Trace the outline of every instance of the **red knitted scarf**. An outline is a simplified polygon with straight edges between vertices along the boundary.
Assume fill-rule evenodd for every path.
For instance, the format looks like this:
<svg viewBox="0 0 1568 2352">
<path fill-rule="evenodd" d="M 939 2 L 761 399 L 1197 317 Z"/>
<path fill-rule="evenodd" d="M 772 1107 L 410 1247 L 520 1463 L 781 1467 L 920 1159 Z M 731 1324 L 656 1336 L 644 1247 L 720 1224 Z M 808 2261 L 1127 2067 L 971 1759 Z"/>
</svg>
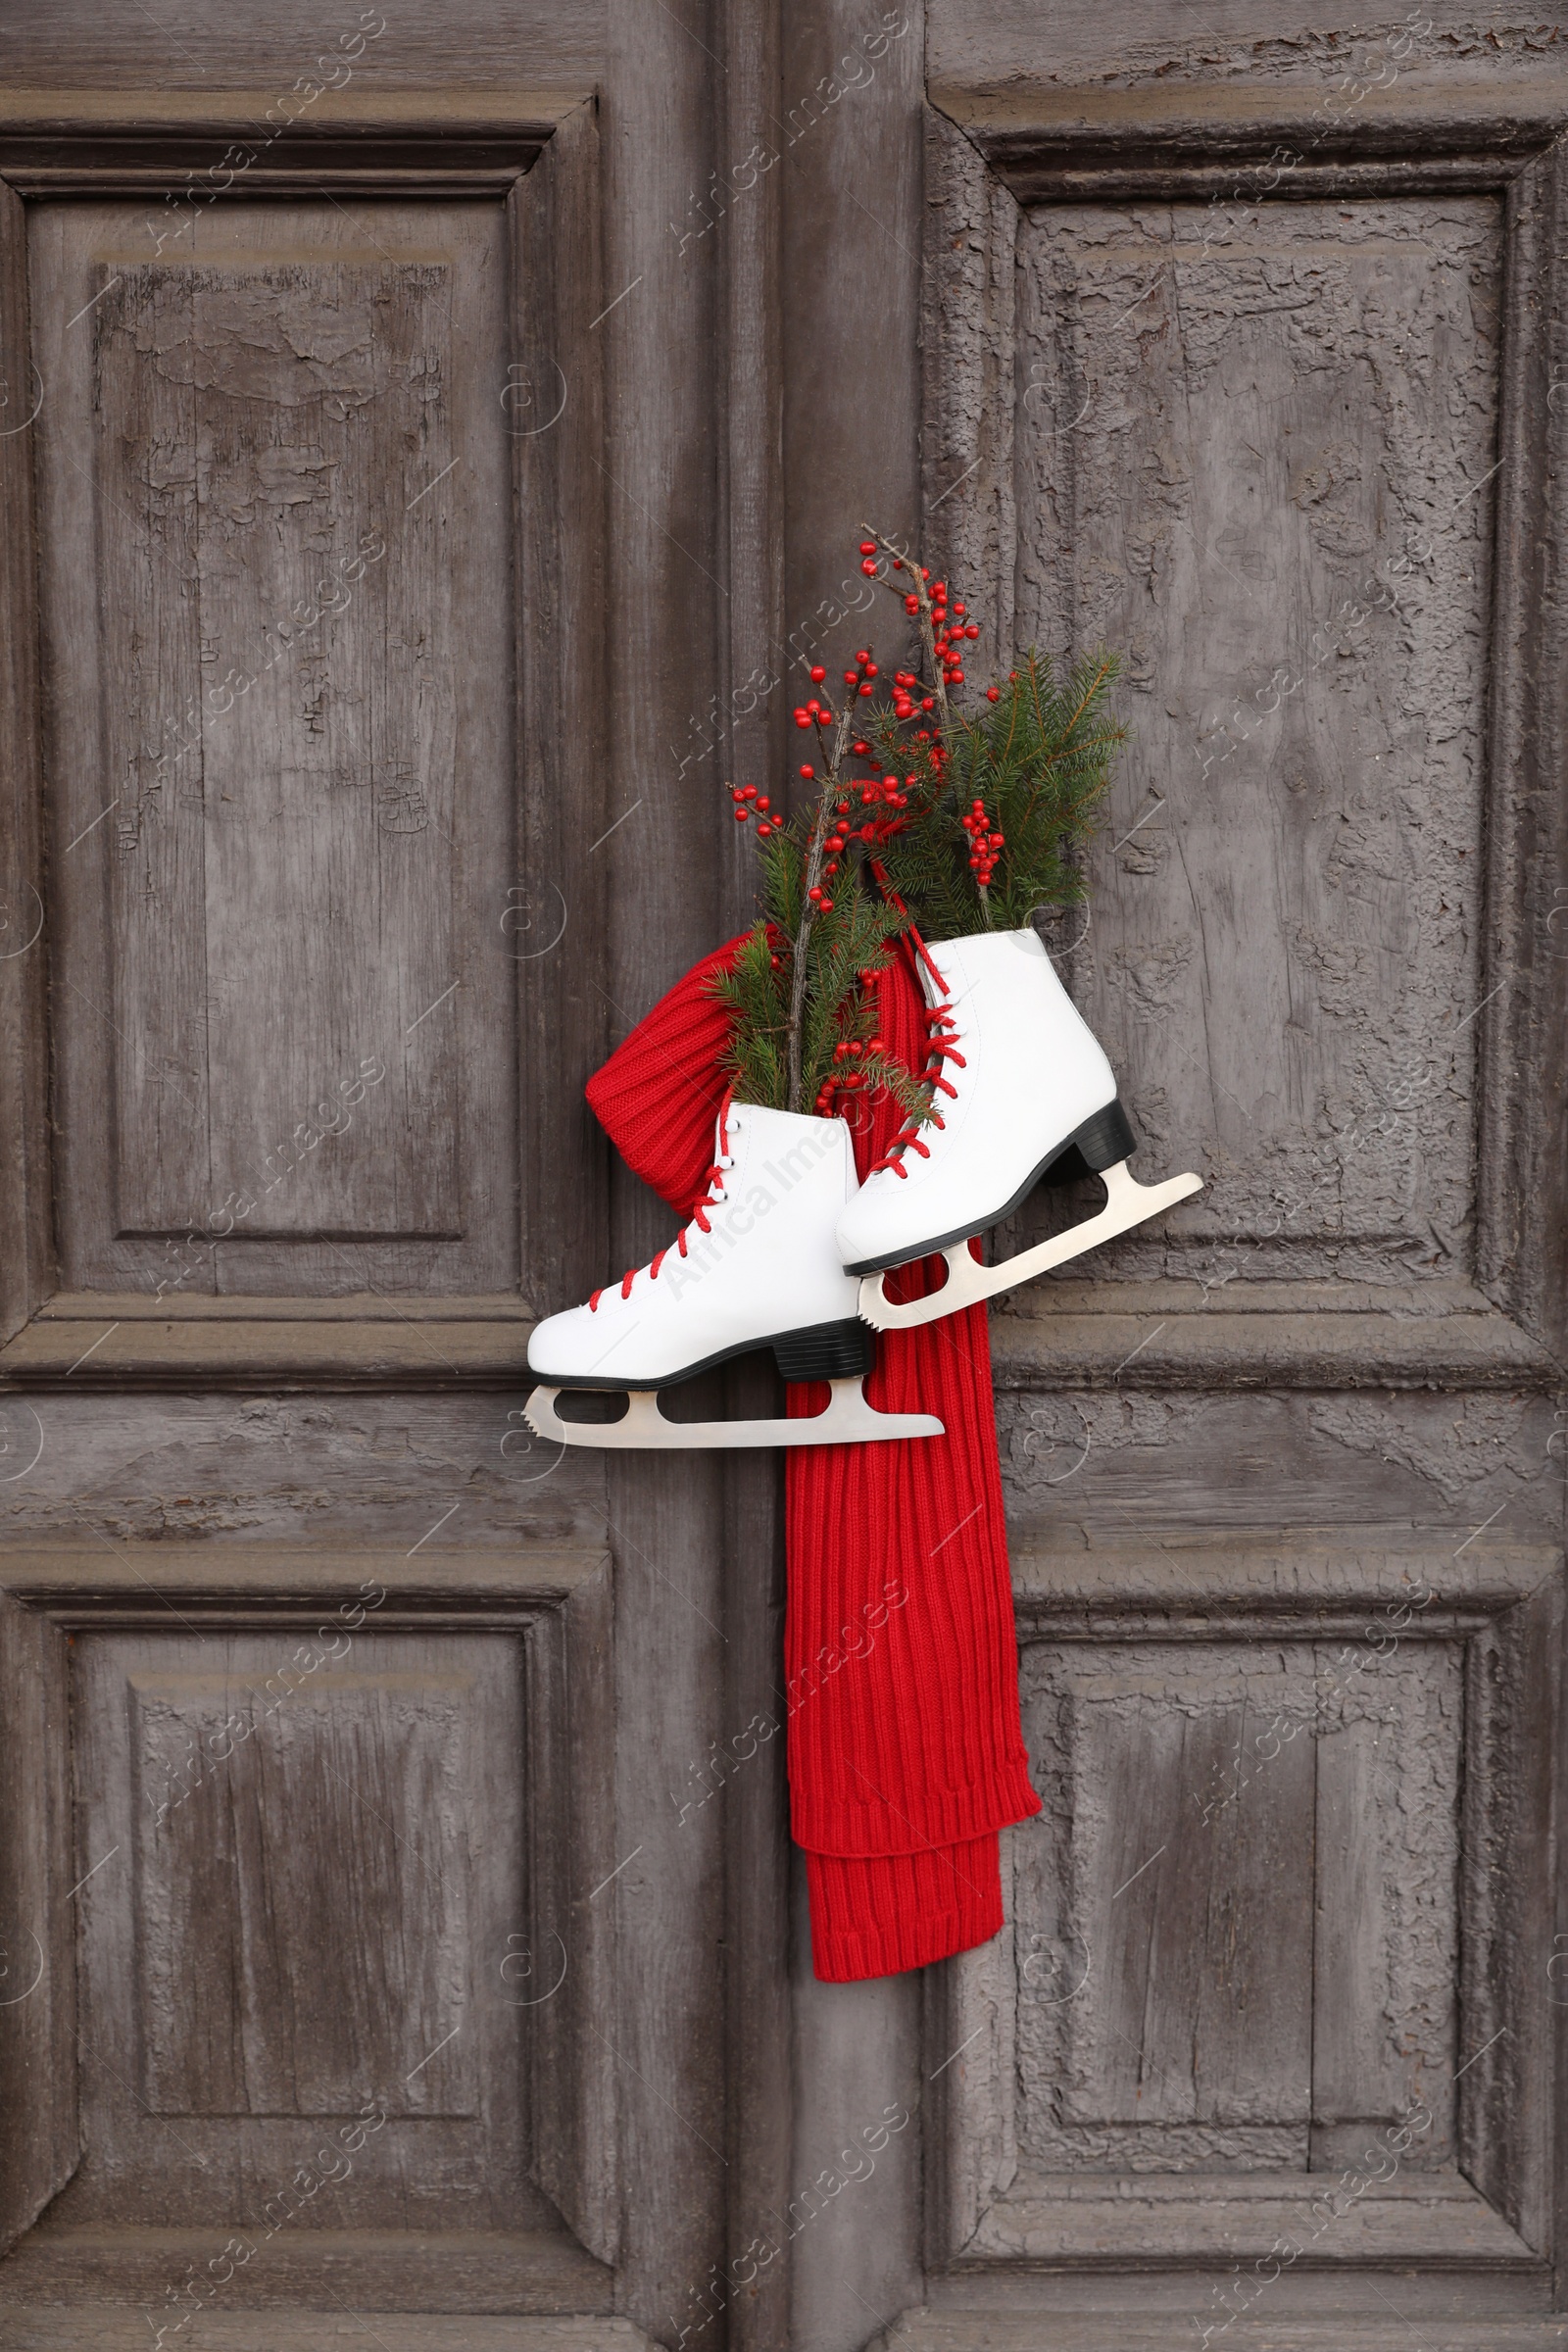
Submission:
<svg viewBox="0 0 1568 2352">
<path fill-rule="evenodd" d="M 1016 1651 L 984 1305 L 978 1305 L 910 1332 L 882 1334 L 866 1395 L 882 1410 L 934 1412 L 946 1425 L 943 1439 L 793 1448 L 787 1456 L 786 1711 L 793 1837 L 806 1851 L 815 1976 L 848 1982 L 915 1968 L 989 1939 L 1004 1923 L 997 1830 L 1039 1812 L 1021 1735 Z M 704 1194 L 723 1078 L 728 1013 L 706 992 L 710 975 L 734 957 L 735 940 L 697 965 L 658 1004 L 587 1086 L 588 1102 L 627 1164 L 684 1218 Z M 878 1031 L 909 1068 L 922 1068 L 927 1048 L 921 990 L 902 959 L 878 977 Z M 857 1105 L 856 1163 L 862 1178 L 902 1125 L 896 1104 Z M 823 1409 L 825 1383 L 786 1391 L 791 1415 Z M 929 1288 L 939 1259 L 904 1271 L 903 1298 Z"/>
</svg>

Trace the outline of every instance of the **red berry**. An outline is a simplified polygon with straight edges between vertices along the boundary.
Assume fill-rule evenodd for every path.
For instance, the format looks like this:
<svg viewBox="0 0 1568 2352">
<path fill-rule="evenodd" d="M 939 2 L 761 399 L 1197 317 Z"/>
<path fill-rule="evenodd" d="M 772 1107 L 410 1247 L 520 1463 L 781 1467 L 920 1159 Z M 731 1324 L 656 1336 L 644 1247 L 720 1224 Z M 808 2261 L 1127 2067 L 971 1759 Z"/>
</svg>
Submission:
<svg viewBox="0 0 1568 2352">
<path fill-rule="evenodd" d="M 769 837 L 774 829 L 770 823 L 764 820 L 759 824 L 759 837 L 764 839 Z"/>
<path fill-rule="evenodd" d="M 858 741 L 852 747 L 852 753 L 858 757 L 869 757 L 869 747 L 864 741 Z"/>
<path fill-rule="evenodd" d="M 799 771 L 802 778 L 808 781 L 812 780 L 814 776 L 814 768 L 809 764 L 802 764 Z"/>
<path fill-rule="evenodd" d="M 962 616 L 966 614 L 966 606 L 964 603 L 956 601 L 952 608 L 956 615 Z"/>
<path fill-rule="evenodd" d="M 863 698 L 871 696 L 875 690 L 869 681 L 861 683 L 858 689 L 859 696 Z"/>
<path fill-rule="evenodd" d="M 878 666 L 867 654 L 863 659 L 867 677 L 875 678 L 878 674 Z"/>
<path fill-rule="evenodd" d="M 868 649 L 858 649 L 855 657 L 857 663 L 865 663 L 870 662 L 871 655 Z"/>
<path fill-rule="evenodd" d="M 876 571 L 876 563 L 869 558 L 861 562 L 860 569 L 865 576 L 874 576 Z"/>
<path fill-rule="evenodd" d="M 741 797 L 749 802 L 757 799 L 757 788 L 751 784 L 741 789 Z"/>
<path fill-rule="evenodd" d="M 833 911 L 834 901 L 829 897 L 822 897 L 820 904 L 820 911 L 824 912 Z"/>
<path fill-rule="evenodd" d="M 987 690 L 987 699 L 995 704 L 1000 698 L 1000 690 L 996 687 L 992 687 Z"/>
<path fill-rule="evenodd" d="M 930 711 L 935 708 L 934 697 L 923 697 L 920 707 L 923 711 Z M 930 740 L 923 730 L 918 739 L 923 740 Z"/>
<path fill-rule="evenodd" d="M 906 612 L 911 616 L 917 614 L 919 610 L 919 601 L 915 595 L 911 594 L 905 598 Z"/>
<path fill-rule="evenodd" d="M 760 795 L 756 803 L 759 811 L 765 810 L 770 808 L 770 796 Z"/>
<path fill-rule="evenodd" d="M 862 556 L 875 555 L 876 551 L 876 543 L 871 540 L 859 543 L 858 551 Z"/>
<path fill-rule="evenodd" d="M 796 725 L 803 729 L 808 729 L 811 723 L 809 713 L 804 709 L 800 709 L 794 713 Z"/>
<path fill-rule="evenodd" d="M 810 681 L 814 684 L 820 684 L 825 678 L 826 674 L 825 667 L 821 665 L 813 665 L 809 671 Z"/>
<path fill-rule="evenodd" d="M 819 886 L 813 886 L 808 891 L 808 896 L 810 902 L 817 905 L 821 902 L 823 894 Z"/>
<path fill-rule="evenodd" d="M 844 672 L 844 682 L 852 687 L 858 683 L 858 671 L 853 669 Z"/>
<path fill-rule="evenodd" d="M 892 560 L 893 568 L 898 569 L 904 568 L 904 560 L 895 556 Z"/>
<path fill-rule="evenodd" d="M 737 821 L 744 823 L 748 820 L 749 810 L 743 806 L 737 806 L 734 810 L 734 815 Z"/>
</svg>

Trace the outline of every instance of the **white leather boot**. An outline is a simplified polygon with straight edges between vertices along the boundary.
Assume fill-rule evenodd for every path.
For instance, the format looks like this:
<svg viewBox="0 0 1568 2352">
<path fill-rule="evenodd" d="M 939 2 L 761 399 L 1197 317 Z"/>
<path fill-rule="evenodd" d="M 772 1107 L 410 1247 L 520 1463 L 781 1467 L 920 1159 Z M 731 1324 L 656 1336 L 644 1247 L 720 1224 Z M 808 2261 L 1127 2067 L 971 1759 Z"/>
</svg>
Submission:
<svg viewBox="0 0 1568 2352">
<path fill-rule="evenodd" d="M 528 1367 L 542 1380 L 523 1409 L 536 1434 L 565 1443 L 620 1447 L 803 1445 L 940 1435 L 944 1425 L 932 1415 L 882 1415 L 865 1403 L 861 1383 L 874 1361 L 874 1339 L 858 1314 L 858 1285 L 844 1269 L 834 1241 L 836 1220 L 858 1187 L 850 1132 L 843 1121 L 726 1102 L 718 1117 L 708 1197 L 673 1244 L 582 1305 L 549 1317 L 535 1328 L 528 1347 Z M 808 1419 L 676 1424 L 664 1418 L 655 1394 L 726 1359 L 762 1348 L 770 1348 L 786 1381 L 828 1380 L 834 1391 L 826 1413 Z M 565 1420 L 555 1407 L 562 1391 L 631 1392 L 626 1415 L 613 1423 Z"/>
<path fill-rule="evenodd" d="M 1063 988 L 1036 932 L 979 933 L 926 947 L 920 968 L 931 1032 L 936 1116 L 922 1128 L 908 1127 L 838 1217 L 837 1242 L 847 1270 L 863 1276 L 859 1311 L 877 1328 L 905 1328 L 935 1319 L 1055 1266 L 1201 1188 L 1196 1174 L 1149 1188 L 1134 1182 L 1125 1164 L 1136 1144 L 1108 1060 Z M 1087 1170 L 1102 1175 L 1108 1201 L 1101 1214 L 999 1267 L 981 1267 L 969 1252 L 968 1240 L 1007 1216 L 1042 1179 L 1060 1183 Z M 948 1254 L 949 1278 L 940 1291 L 902 1307 L 883 1297 L 882 1271 L 940 1250 Z"/>
</svg>

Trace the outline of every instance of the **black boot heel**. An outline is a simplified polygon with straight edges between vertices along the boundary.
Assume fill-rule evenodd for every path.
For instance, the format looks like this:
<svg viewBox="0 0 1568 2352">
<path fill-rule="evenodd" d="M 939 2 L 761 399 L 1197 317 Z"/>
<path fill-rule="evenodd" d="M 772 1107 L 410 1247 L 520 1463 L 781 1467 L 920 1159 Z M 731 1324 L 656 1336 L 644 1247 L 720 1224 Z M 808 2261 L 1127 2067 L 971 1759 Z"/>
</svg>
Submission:
<svg viewBox="0 0 1568 2352">
<path fill-rule="evenodd" d="M 845 1319 L 777 1336 L 771 1344 L 780 1375 L 787 1382 L 862 1377 L 872 1371 L 875 1361 L 875 1334 L 858 1318 Z"/>
<path fill-rule="evenodd" d="M 1098 1173 L 1129 1157 L 1137 1149 L 1138 1139 L 1118 1098 L 1095 1114 L 1074 1133 L 1042 1179 L 1048 1188 L 1057 1188 L 1093 1173 Z"/>
</svg>

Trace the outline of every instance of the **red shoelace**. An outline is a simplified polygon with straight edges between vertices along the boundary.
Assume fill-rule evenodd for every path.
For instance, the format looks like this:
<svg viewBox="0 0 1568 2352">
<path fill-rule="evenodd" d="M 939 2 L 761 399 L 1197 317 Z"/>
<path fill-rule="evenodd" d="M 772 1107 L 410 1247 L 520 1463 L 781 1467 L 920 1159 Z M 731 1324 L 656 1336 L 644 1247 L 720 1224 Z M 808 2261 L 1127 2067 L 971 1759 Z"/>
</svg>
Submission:
<svg viewBox="0 0 1568 2352">
<path fill-rule="evenodd" d="M 660 1250 L 646 1269 L 651 1280 L 656 1279 L 671 1247 L 683 1258 L 688 1254 L 687 1236 L 694 1226 L 705 1235 L 711 1231 L 705 1211 L 719 1203 L 723 1196 L 722 1180 L 731 1163 L 728 1157 L 728 1125 L 733 1096 L 727 1090 L 719 1108 L 717 1129 L 718 1156 L 706 1174 L 706 1197 L 696 1207 L 690 1221 L 672 1244 Z M 629 1298 L 637 1273 L 645 1269 L 633 1268 L 625 1272 L 619 1286 L 621 1299 Z M 596 1312 L 608 1285 L 592 1293 L 588 1303 L 591 1312 Z"/>
</svg>

